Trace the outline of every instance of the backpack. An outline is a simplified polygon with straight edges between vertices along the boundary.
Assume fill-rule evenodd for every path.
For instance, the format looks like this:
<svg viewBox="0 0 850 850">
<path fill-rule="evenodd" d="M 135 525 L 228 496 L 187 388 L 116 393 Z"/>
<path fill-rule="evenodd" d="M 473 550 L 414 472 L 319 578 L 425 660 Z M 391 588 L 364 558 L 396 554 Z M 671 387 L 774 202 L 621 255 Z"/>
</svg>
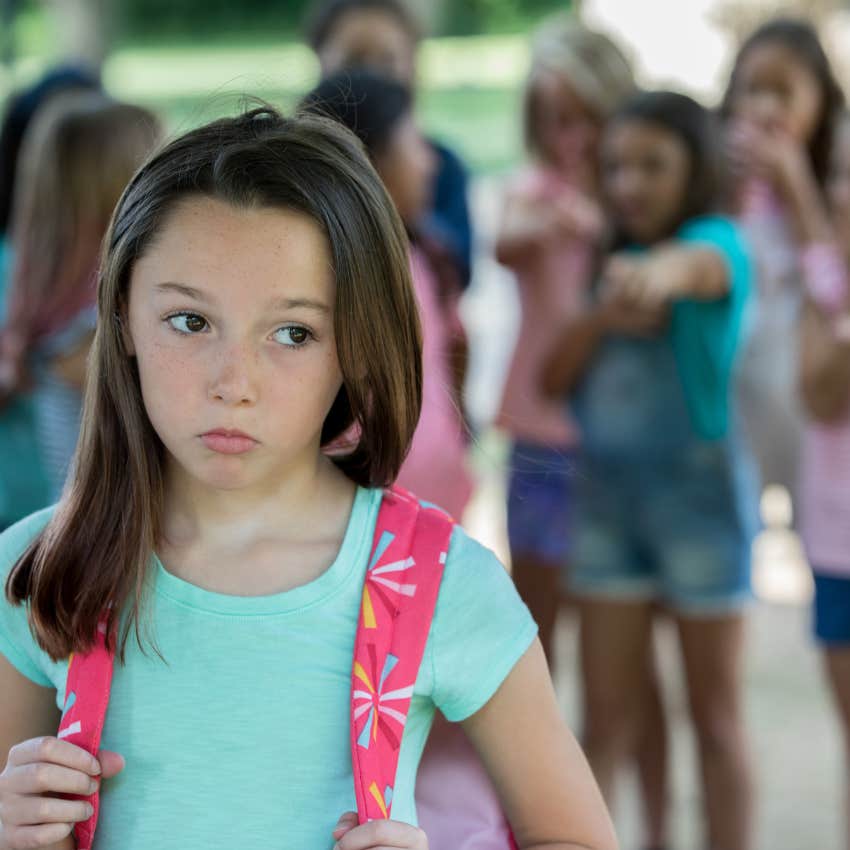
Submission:
<svg viewBox="0 0 850 850">
<path fill-rule="evenodd" d="M 353 658 L 350 715 L 352 765 L 359 823 L 390 818 L 402 734 L 436 603 L 454 522 L 437 506 L 421 501 L 397 486 L 384 491 L 364 583 Z M 65 705 L 58 736 L 97 755 L 108 705 L 114 656 L 108 645 L 105 625 L 100 625 L 94 646 L 87 652 L 70 656 Z M 74 826 L 78 850 L 91 850 L 99 811 L 99 792 L 85 798 L 94 806 L 91 818 Z"/>
</svg>

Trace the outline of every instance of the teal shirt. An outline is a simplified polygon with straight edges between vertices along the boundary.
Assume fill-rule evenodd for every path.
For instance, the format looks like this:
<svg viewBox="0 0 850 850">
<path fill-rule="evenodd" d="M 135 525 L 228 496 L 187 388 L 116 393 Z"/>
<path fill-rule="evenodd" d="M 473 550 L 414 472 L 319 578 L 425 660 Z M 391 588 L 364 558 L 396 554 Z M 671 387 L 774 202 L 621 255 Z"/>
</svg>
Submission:
<svg viewBox="0 0 850 850">
<path fill-rule="evenodd" d="M 738 226 L 732 220 L 718 216 L 705 216 L 688 221 L 677 234 L 677 241 L 714 248 L 722 257 L 728 269 L 730 291 L 724 298 L 710 301 L 686 299 L 673 303 L 670 327 L 670 336 L 691 420 L 697 434 L 705 439 L 721 439 L 729 430 L 729 405 L 734 367 L 744 334 L 746 310 L 752 291 L 754 270 L 748 246 Z"/>
<path fill-rule="evenodd" d="M 144 655 L 130 638 L 125 665 L 116 667 L 102 746 L 124 754 L 127 766 L 121 775 L 104 783 L 97 850 L 119 850 L 239 848 L 243 850 L 331 850 L 331 830 L 342 812 L 355 809 L 349 738 L 349 698 L 353 645 L 363 583 L 380 501 L 380 491 L 359 488 L 341 549 L 332 566 L 315 581 L 283 593 L 260 597 L 236 597 L 210 592 L 175 577 L 155 560 L 149 612 L 152 631 L 164 662 L 151 651 Z M 536 626 L 497 557 L 458 529 L 454 531 L 435 613 L 403 737 L 392 817 L 416 824 L 413 782 L 436 706 L 453 722 L 464 719 L 483 707 L 534 639 Z M 23 608 L 11 606 L 4 598 L 0 604 L 0 651 L 25 677 L 56 692 L 56 704 L 63 702 L 68 662 L 52 663 L 33 641 Z M 4 580 L 13 563 L 50 517 L 51 509 L 32 515 L 0 536 L 0 578 Z"/>
<path fill-rule="evenodd" d="M 48 487 L 40 456 L 35 430 L 35 415 L 32 395 L 28 393 L 15 396 L 0 412 L 0 530 L 49 503 Z M 11 251 L 5 239 L 0 238 L 0 328 L 4 324 L 7 307 L 7 293 L 11 264 Z"/>
</svg>

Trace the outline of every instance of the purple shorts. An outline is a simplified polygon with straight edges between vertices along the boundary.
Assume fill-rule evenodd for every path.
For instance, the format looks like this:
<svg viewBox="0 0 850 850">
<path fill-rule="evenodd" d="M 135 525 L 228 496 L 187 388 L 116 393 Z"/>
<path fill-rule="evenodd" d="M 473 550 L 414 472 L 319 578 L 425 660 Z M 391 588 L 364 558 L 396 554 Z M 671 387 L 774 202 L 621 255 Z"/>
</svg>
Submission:
<svg viewBox="0 0 850 850">
<path fill-rule="evenodd" d="M 533 557 L 556 568 L 564 566 L 569 558 L 572 536 L 573 497 L 575 472 L 575 454 L 570 450 L 559 450 L 528 443 L 516 442 L 510 459 L 507 507 L 507 520 L 509 544 L 513 556 L 524 555 Z"/>
</svg>

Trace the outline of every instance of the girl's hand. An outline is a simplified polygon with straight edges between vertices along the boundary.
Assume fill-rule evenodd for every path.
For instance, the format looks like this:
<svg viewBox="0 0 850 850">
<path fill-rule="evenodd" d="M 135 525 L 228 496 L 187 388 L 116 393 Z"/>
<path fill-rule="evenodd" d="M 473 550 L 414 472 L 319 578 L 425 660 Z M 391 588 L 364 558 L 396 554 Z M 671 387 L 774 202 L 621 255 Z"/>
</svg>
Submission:
<svg viewBox="0 0 850 850">
<path fill-rule="evenodd" d="M 811 169 L 805 149 L 784 132 L 771 132 L 752 124 L 738 124 L 729 132 L 728 151 L 733 171 L 740 176 L 753 176 L 767 181 L 784 195 L 792 194 L 800 182 L 811 178 Z"/>
<path fill-rule="evenodd" d="M 602 292 L 604 300 L 614 300 L 638 308 L 657 310 L 667 303 L 675 296 L 677 289 L 676 270 L 672 265 L 665 262 L 661 254 L 651 257 L 613 256 L 607 263 L 603 272 L 603 288 Z"/>
<path fill-rule="evenodd" d="M 101 750 L 98 760 L 76 745 L 49 736 L 30 739 L 11 748 L 5 768 L 0 776 L 0 850 L 19 850 L 46 847 L 62 842 L 62 848 L 73 848 L 73 839 L 69 838 L 75 823 L 87 820 L 93 811 L 91 805 L 83 800 L 58 799 L 57 794 L 91 795 L 96 790 L 100 779 L 113 777 L 124 768 L 124 759 L 116 753 Z"/>
<path fill-rule="evenodd" d="M 358 826 L 358 818 L 356 812 L 347 812 L 342 815 L 332 834 L 336 842 L 333 850 L 428 850 L 427 838 L 422 830 L 402 822 L 390 820 L 377 820 Z"/>
</svg>

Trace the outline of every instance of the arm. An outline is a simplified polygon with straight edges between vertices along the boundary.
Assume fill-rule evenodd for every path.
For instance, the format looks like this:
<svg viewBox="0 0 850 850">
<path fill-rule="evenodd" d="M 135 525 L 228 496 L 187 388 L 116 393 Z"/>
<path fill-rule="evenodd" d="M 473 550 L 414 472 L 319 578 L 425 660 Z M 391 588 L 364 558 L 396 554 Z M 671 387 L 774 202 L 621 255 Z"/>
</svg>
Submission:
<svg viewBox="0 0 850 850">
<path fill-rule="evenodd" d="M 0 776 L 0 850 L 21 850 L 26 847 L 44 850 L 74 850 L 75 844 L 71 831 L 75 823 L 89 818 L 90 806 L 86 801 L 62 799 L 59 794 L 91 794 L 95 789 L 96 777 L 108 778 L 123 769 L 123 759 L 115 753 L 99 752 L 100 763 L 81 748 L 54 737 L 60 717 L 51 691 L 28 680 L 0 654 L 0 693 L 4 694 L 0 714 L 0 753 L 5 766 Z"/>
<path fill-rule="evenodd" d="M 637 337 L 651 337 L 661 333 L 667 321 L 667 310 L 665 305 L 650 305 L 630 303 L 609 292 L 603 292 L 601 301 L 565 327 L 552 353 L 545 363 L 541 381 L 543 392 L 550 397 L 558 397 L 571 393 L 582 377 L 602 340 L 609 334 Z"/>
<path fill-rule="evenodd" d="M 720 252 L 714 248 L 698 244 L 671 243 L 654 248 L 646 255 L 638 257 L 616 256 L 609 262 L 604 275 L 607 283 L 618 296 L 637 305 L 656 305 L 686 298 L 707 301 L 723 298 L 729 293 L 731 285 L 728 268 Z"/>
<path fill-rule="evenodd" d="M 13 746 L 26 740 L 55 734 L 59 724 L 60 714 L 55 704 L 53 695 L 49 689 L 37 685 L 18 672 L 4 657 L 0 654 L 0 691 L 3 695 L 3 706 L 0 712 L 0 757 L 5 765 Z M 0 810 L 0 849 L 16 847 L 10 840 L 10 832 L 6 825 L 7 809 L 5 805 Z M 72 836 L 67 835 L 63 838 L 39 845 L 46 850 L 73 850 L 75 843 Z M 6 774 L 0 774 L 0 789 L 4 790 L 2 783 Z M 4 796 L 0 792 L 0 801 Z"/>
<path fill-rule="evenodd" d="M 599 344 L 607 331 L 604 311 L 599 307 L 593 307 L 583 315 L 567 325 L 560 336 L 559 341 L 552 353 L 545 363 L 541 383 L 544 393 L 550 397 L 558 397 L 571 393 L 583 375 Z"/>
<path fill-rule="evenodd" d="M 541 645 L 535 641 L 486 705 L 462 724 L 477 750 L 495 785 L 521 850 L 617 850 L 617 841 L 611 821 L 594 778 L 579 745 L 562 720 Z"/>
<path fill-rule="evenodd" d="M 499 263 L 514 268 L 533 258 L 535 252 L 555 235 L 558 229 L 554 206 L 543 201 L 538 201 L 526 195 L 512 194 L 507 199 L 495 244 L 495 256 Z"/>
<path fill-rule="evenodd" d="M 528 193 L 514 193 L 508 196 L 495 247 L 496 259 L 503 264 L 514 268 L 534 258 L 536 252 L 553 240 L 577 240 L 584 243 L 594 243 L 601 237 L 604 226 L 604 219 L 596 202 L 576 191 L 563 190 L 559 196 L 554 198 Z"/>
</svg>

